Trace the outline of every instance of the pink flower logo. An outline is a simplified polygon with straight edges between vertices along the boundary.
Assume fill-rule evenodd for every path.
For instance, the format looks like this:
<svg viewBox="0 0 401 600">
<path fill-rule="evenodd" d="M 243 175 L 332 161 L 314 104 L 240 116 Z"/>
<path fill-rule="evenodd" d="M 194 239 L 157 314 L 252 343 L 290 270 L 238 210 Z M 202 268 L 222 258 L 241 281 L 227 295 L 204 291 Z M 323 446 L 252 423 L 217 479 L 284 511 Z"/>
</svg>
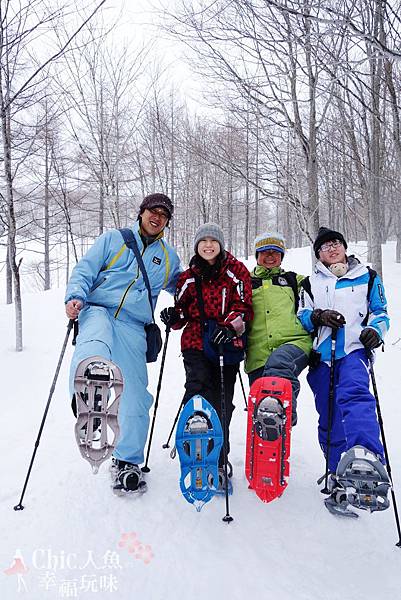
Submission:
<svg viewBox="0 0 401 600">
<path fill-rule="evenodd" d="M 119 548 L 126 548 L 129 554 L 133 555 L 135 559 L 143 560 L 144 564 L 149 564 L 154 556 L 151 546 L 147 544 L 143 544 L 137 536 L 136 532 L 130 532 L 128 533 L 123 533 L 118 544 Z"/>
</svg>

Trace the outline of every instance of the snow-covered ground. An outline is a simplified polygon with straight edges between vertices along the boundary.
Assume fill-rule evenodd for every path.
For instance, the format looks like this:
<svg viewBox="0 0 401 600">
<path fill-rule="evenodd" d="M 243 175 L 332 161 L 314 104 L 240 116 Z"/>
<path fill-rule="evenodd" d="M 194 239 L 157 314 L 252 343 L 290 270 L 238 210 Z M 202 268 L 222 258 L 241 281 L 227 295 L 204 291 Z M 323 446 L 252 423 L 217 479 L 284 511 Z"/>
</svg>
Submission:
<svg viewBox="0 0 401 600">
<path fill-rule="evenodd" d="M 313 399 L 303 375 L 299 402 L 299 423 L 293 432 L 290 484 L 282 497 L 270 504 L 263 504 L 247 487 L 244 470 L 246 414 L 239 384 L 236 391 L 236 409 L 232 424 L 233 493 L 230 511 L 235 520 L 229 526 L 221 521 L 225 513 L 224 498 L 215 498 L 198 513 L 181 496 L 178 483 L 179 465 L 161 447 L 167 436 L 183 392 L 184 375 L 177 333 L 171 333 L 150 464 L 147 493 L 139 497 L 119 498 L 113 495 L 106 463 L 95 477 L 76 449 L 67 385 L 68 365 L 73 350 L 69 344 L 46 423 L 24 501 L 25 511 L 13 511 L 19 499 L 66 330 L 61 289 L 24 295 L 24 353 L 14 353 L 14 307 L 0 305 L 0 353 L 3 381 L 0 452 L 0 508 L 1 520 L 0 561 L 1 599 L 13 600 L 23 596 L 32 600 L 78 598 L 166 600 L 197 598 L 241 600 L 245 597 L 273 598 L 277 600 L 394 600 L 401 597 L 401 549 L 394 547 L 397 540 L 393 509 L 372 515 L 361 512 L 358 521 L 341 520 L 327 513 L 316 481 L 325 467 L 316 439 L 316 416 Z M 401 360 L 400 297 L 401 266 L 394 263 L 394 243 L 384 247 L 385 282 L 392 321 L 384 355 L 380 351 L 375 368 L 395 486 L 401 504 L 401 412 L 398 369 Z M 284 266 L 305 273 L 310 271 L 310 252 L 307 248 L 289 251 Z M 150 366 L 151 390 L 156 390 L 159 364 Z M 172 302 L 167 294 L 160 297 L 158 310 Z M 11 569 L 16 556 L 21 569 Z M 363 244 L 356 248 L 363 257 Z"/>
</svg>

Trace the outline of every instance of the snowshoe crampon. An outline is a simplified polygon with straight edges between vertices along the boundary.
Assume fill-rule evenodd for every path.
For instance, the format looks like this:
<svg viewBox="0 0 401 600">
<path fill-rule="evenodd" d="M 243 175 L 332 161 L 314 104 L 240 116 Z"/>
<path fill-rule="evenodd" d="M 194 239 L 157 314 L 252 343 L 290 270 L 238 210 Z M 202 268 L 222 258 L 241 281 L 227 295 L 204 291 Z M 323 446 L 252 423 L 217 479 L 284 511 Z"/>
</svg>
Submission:
<svg viewBox="0 0 401 600">
<path fill-rule="evenodd" d="M 246 456 L 245 472 L 249 483 L 249 489 L 253 489 L 262 501 L 269 502 L 282 495 L 288 483 L 291 431 L 292 389 L 290 381 L 286 379 L 277 377 L 263 377 L 256 380 L 252 385 L 249 393 Z"/>
<path fill-rule="evenodd" d="M 181 466 L 180 487 L 185 499 L 196 506 L 197 511 L 215 495 L 218 487 L 213 483 L 219 481 L 218 472 L 218 461 L 223 442 L 223 433 L 219 418 L 215 410 L 206 399 L 197 394 L 187 402 L 182 411 L 177 425 L 176 444 Z"/>
<path fill-rule="evenodd" d="M 362 446 L 357 445 L 346 452 L 342 457 L 337 467 L 337 480 L 343 487 L 345 491 L 347 500 L 350 505 L 356 508 L 372 512 L 386 510 L 389 506 L 388 491 L 390 490 L 391 484 L 386 469 L 375 454 Z"/>
<path fill-rule="evenodd" d="M 74 384 L 77 413 L 77 419 L 75 427 L 75 435 L 81 455 L 91 464 L 93 472 L 97 473 L 99 467 L 111 454 L 114 449 L 119 433 L 119 427 L 117 418 L 120 398 L 123 390 L 123 379 L 121 371 L 116 365 L 100 356 L 95 356 L 83 360 L 78 365 L 74 380 Z"/>
</svg>

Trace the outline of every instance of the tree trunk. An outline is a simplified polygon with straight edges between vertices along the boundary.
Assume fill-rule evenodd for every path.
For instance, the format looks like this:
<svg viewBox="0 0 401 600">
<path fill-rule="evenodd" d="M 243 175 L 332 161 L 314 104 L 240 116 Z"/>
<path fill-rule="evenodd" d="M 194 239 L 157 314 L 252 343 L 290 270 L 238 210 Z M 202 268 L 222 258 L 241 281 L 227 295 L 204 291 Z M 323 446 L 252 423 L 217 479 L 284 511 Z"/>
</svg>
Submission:
<svg viewBox="0 0 401 600">
<path fill-rule="evenodd" d="M 49 164 L 49 149 L 48 126 L 47 102 L 46 100 L 45 111 L 45 171 L 44 203 L 44 290 L 49 290 L 51 286 L 50 275 L 50 253 L 49 208 L 49 195 L 50 197 L 49 188 L 50 179 Z"/>
<path fill-rule="evenodd" d="M 0 92 L 1 114 L 1 121 L 4 155 L 3 164 L 4 168 L 5 192 L 8 214 L 8 259 L 13 278 L 14 292 L 16 344 L 15 347 L 18 352 L 23 350 L 22 327 L 22 308 L 19 265 L 16 261 L 16 223 L 13 192 L 12 177 L 11 142 L 10 108 L 6 108 L 7 93 L 5 97 L 3 90 L 3 81 L 0 73 Z"/>
<path fill-rule="evenodd" d="M 12 276 L 12 272 L 10 264 L 9 251 L 9 247 L 7 243 L 6 269 L 6 304 L 12 304 L 13 300 L 13 295 Z"/>
</svg>

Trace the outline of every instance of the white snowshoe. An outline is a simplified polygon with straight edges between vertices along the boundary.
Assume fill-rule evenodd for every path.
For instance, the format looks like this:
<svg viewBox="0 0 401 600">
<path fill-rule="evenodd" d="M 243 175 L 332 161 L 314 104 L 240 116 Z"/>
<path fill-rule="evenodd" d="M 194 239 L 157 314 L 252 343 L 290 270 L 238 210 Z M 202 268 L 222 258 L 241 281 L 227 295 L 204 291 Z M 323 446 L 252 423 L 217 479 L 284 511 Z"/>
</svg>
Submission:
<svg viewBox="0 0 401 600">
<path fill-rule="evenodd" d="M 123 390 L 123 378 L 120 369 L 113 363 L 99 356 L 94 356 L 83 360 L 79 363 L 74 380 L 74 384 L 77 413 L 77 419 L 75 427 L 75 434 L 78 446 L 82 456 L 91 464 L 93 472 L 97 473 L 100 465 L 110 456 L 114 449 L 119 433 L 119 427 L 117 418 L 120 398 Z"/>
</svg>

